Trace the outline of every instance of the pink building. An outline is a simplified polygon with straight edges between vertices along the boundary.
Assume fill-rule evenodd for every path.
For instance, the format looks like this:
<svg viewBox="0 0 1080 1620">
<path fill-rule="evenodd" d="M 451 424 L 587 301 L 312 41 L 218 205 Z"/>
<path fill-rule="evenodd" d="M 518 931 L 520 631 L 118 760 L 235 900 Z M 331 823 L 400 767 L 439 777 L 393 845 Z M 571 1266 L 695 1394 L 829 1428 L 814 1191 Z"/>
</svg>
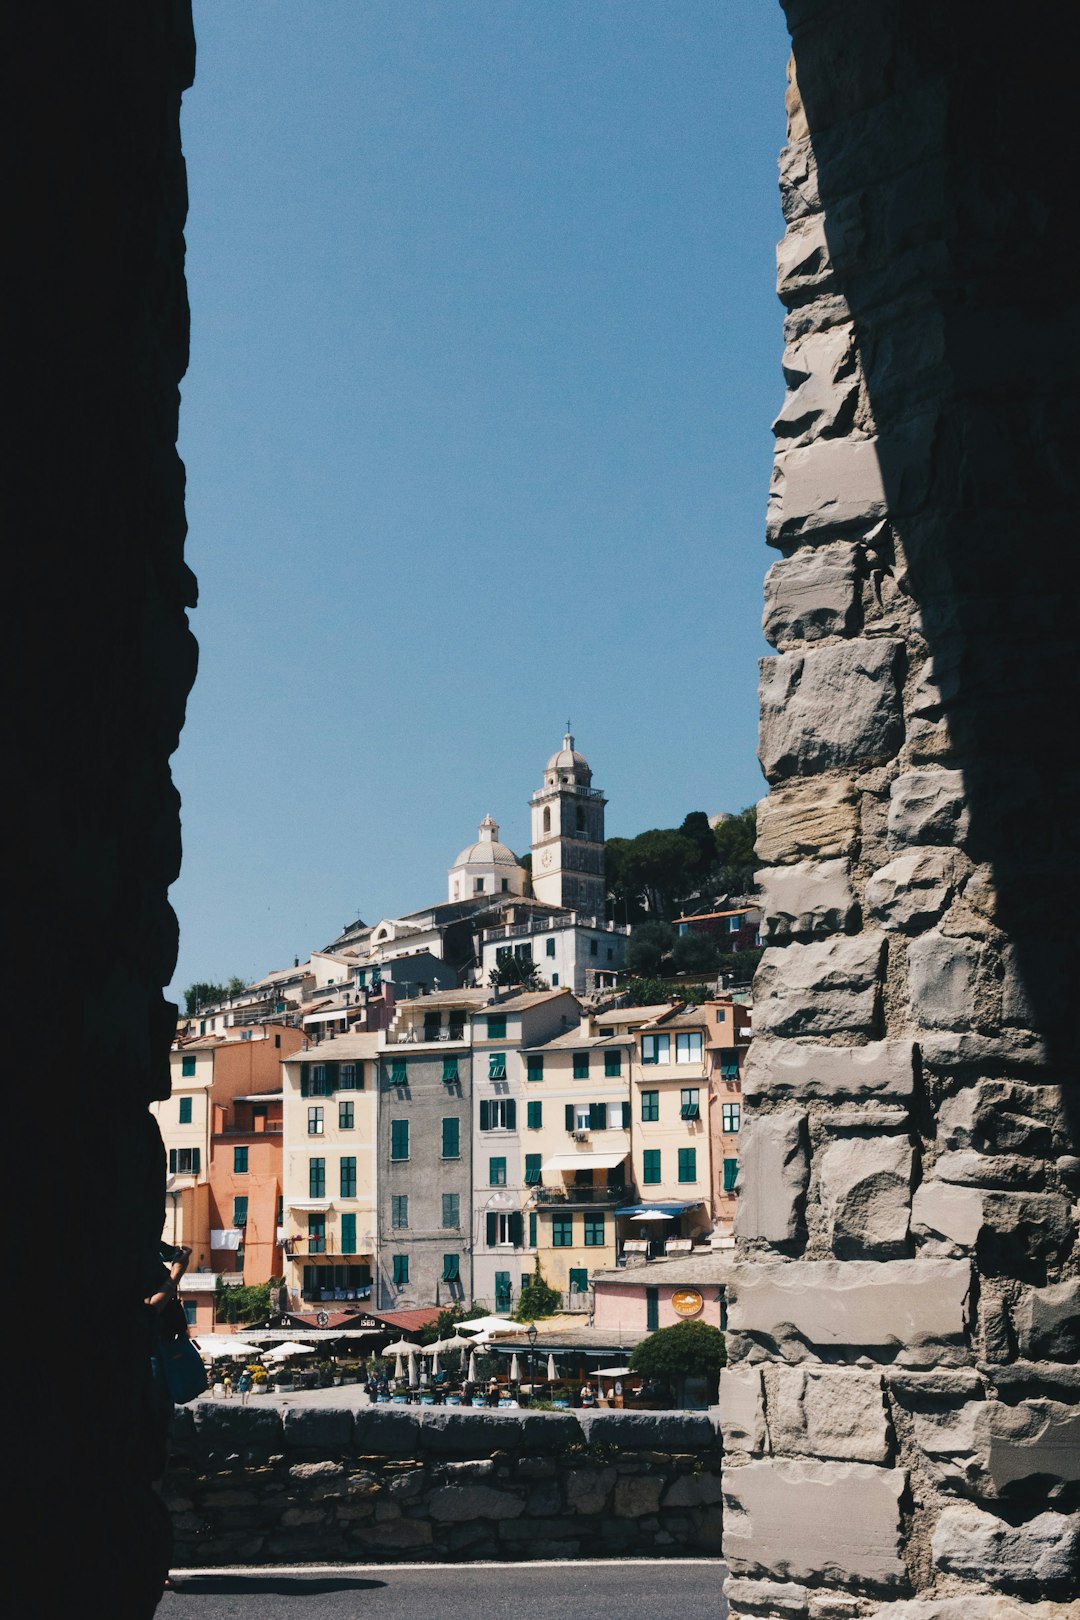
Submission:
<svg viewBox="0 0 1080 1620">
<path fill-rule="evenodd" d="M 716 1252 L 653 1260 L 645 1264 L 596 1273 L 592 1279 L 594 1331 L 639 1336 L 682 1320 L 698 1320 L 723 1329 L 726 1319 L 725 1286 L 732 1264 L 730 1258 Z"/>
</svg>

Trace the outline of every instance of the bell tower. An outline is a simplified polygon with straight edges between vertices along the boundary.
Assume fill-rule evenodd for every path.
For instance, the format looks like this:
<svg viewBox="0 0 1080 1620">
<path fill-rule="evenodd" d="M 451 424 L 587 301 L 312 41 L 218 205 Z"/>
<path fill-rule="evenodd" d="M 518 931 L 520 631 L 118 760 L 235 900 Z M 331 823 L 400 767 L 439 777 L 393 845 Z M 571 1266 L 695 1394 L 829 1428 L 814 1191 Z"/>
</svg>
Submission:
<svg viewBox="0 0 1080 1620">
<path fill-rule="evenodd" d="M 538 900 L 604 919 L 606 892 L 604 861 L 604 794 L 592 786 L 592 772 L 585 758 L 576 751 L 568 725 L 561 749 L 546 761 L 543 787 L 531 796 L 533 892 Z"/>
</svg>

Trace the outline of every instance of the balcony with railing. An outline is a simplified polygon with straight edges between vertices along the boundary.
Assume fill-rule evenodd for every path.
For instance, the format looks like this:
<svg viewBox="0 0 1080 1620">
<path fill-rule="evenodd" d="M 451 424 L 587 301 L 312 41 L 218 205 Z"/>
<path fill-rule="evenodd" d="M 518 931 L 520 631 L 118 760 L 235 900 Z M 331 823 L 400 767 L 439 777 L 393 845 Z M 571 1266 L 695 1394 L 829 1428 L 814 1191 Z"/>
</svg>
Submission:
<svg viewBox="0 0 1080 1620">
<path fill-rule="evenodd" d="M 537 1186 L 534 1190 L 534 1201 L 537 1207 L 552 1208 L 571 1208 L 577 1206 L 601 1206 L 614 1207 L 624 1202 L 627 1196 L 626 1186 L 612 1186 L 592 1184 L 559 1186 Z"/>
</svg>

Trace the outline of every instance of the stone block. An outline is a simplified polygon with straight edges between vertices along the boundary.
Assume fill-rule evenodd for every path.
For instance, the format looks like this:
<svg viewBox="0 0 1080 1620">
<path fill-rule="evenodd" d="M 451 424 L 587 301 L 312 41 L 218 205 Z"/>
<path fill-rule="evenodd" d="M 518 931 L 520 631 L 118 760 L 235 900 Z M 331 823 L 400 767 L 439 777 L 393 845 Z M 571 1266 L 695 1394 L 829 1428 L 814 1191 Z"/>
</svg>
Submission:
<svg viewBox="0 0 1080 1620">
<path fill-rule="evenodd" d="M 768 1432 L 774 1453 L 801 1453 L 823 1459 L 886 1464 L 891 1458 L 881 1375 L 852 1369 L 837 1370 L 803 1367 L 778 1367 L 770 1374 L 771 1397 L 768 1404 Z"/>
<path fill-rule="evenodd" d="M 694 1508 L 719 1503 L 722 1498 L 721 1478 L 718 1473 L 702 1472 L 681 1475 L 669 1486 L 662 1498 L 663 1509 Z"/>
<path fill-rule="evenodd" d="M 797 1349 L 869 1347 L 879 1350 L 958 1343 L 964 1339 L 971 1272 L 969 1263 L 944 1259 L 918 1259 L 880 1263 L 865 1261 L 803 1261 L 740 1264 L 733 1268 L 729 1288 L 729 1330 L 749 1336 L 768 1347 Z"/>
<path fill-rule="evenodd" d="M 431 1517 L 438 1523 L 465 1523 L 480 1519 L 495 1520 L 516 1519 L 524 1512 L 525 1502 L 523 1497 L 510 1491 L 483 1485 L 451 1485 L 433 1491 L 429 1497 L 427 1507 Z"/>
<path fill-rule="evenodd" d="M 917 1022 L 924 1028 L 950 1030 L 968 1030 L 974 1021 L 976 994 L 981 954 L 981 947 L 971 939 L 950 937 L 932 931 L 912 941 L 908 952 L 908 982 L 912 1011 Z"/>
<path fill-rule="evenodd" d="M 803 1213 L 809 1173 L 807 1118 L 805 1112 L 791 1110 L 751 1117 L 745 1125 L 741 1136 L 738 1181 L 739 1194 L 735 1222 L 736 1236 L 742 1239 L 759 1238 L 772 1243 L 790 1242 L 803 1231 Z"/>
<path fill-rule="evenodd" d="M 987 1275 L 1015 1275 L 1062 1261 L 1071 1249 L 1076 1235 L 1071 1203 L 1060 1194 L 1013 1194 L 997 1191 L 983 1193 L 984 1222 L 977 1250 L 980 1266 Z"/>
<path fill-rule="evenodd" d="M 759 759 L 769 782 L 849 767 L 865 768 L 891 760 L 903 740 L 903 726 L 897 681 L 901 645 L 898 641 L 854 639 L 842 644 L 761 660 Z"/>
<path fill-rule="evenodd" d="M 983 1464 L 981 1482 L 985 1494 L 1007 1499 L 1038 1494 L 1052 1499 L 1065 1487 L 1080 1482 L 1080 1409 L 1048 1399 L 1032 1399 L 1010 1404 L 1000 1401 L 981 1403 L 975 1411 L 975 1438 Z"/>
<path fill-rule="evenodd" d="M 735 1575 L 771 1575 L 787 1581 L 822 1580 L 841 1583 L 855 1582 L 886 1589 L 905 1580 L 906 1573 L 901 1551 L 900 1501 L 907 1483 L 903 1470 L 876 1468 L 865 1464 L 784 1460 L 757 1461 L 724 1471 L 725 1526 L 724 1557 Z"/>
<path fill-rule="evenodd" d="M 926 1247 L 932 1244 L 935 1252 L 957 1254 L 972 1251 L 982 1226 L 982 1197 L 978 1189 L 953 1185 L 937 1179 L 921 1183 L 912 1199 L 912 1229 Z"/>
<path fill-rule="evenodd" d="M 576 1416 L 582 1434 L 586 1443 L 617 1447 L 623 1450 L 649 1450 L 694 1453 L 717 1442 L 718 1434 L 717 1426 L 711 1414 L 677 1411 L 643 1411 L 625 1412 L 583 1409 Z"/>
<path fill-rule="evenodd" d="M 722 1587 L 730 1612 L 742 1615 L 761 1616 L 763 1620 L 799 1620 L 807 1614 L 807 1588 L 798 1584 L 751 1580 L 729 1576 Z"/>
<path fill-rule="evenodd" d="M 777 246 L 777 294 L 784 299 L 820 290 L 832 279 L 832 274 L 823 216 L 819 211 L 807 216 L 788 229 Z"/>
<path fill-rule="evenodd" d="M 950 901 L 955 885 L 954 873 L 956 857 L 953 852 L 937 848 L 921 848 L 898 855 L 872 875 L 866 886 L 866 901 L 870 916 L 884 928 L 912 932 L 928 928 L 939 919 Z"/>
<path fill-rule="evenodd" d="M 420 1441 L 420 1424 L 416 1415 L 410 1411 L 375 1405 L 356 1409 L 353 1416 L 353 1445 L 356 1452 L 368 1456 L 414 1457 L 418 1454 Z"/>
<path fill-rule="evenodd" d="M 910 1100 L 913 1090 L 914 1047 L 909 1041 L 878 1041 L 854 1048 L 802 1044 L 794 1041 L 771 1039 L 759 1033 L 751 1046 L 743 1079 L 744 1096 L 748 1099 L 822 1100 L 839 1103 L 886 1099 Z"/>
<path fill-rule="evenodd" d="M 885 945 L 882 935 L 865 933 L 853 938 L 839 937 L 811 944 L 769 948 L 764 951 L 755 980 L 755 1033 L 787 1037 L 848 1032 L 876 1034 Z"/>
<path fill-rule="evenodd" d="M 481 1409 L 454 1409 L 444 1408 L 423 1408 L 419 1415 L 420 1429 L 420 1446 L 425 1454 L 461 1456 L 484 1460 L 496 1451 L 516 1451 L 521 1443 L 520 1413 Z"/>
<path fill-rule="evenodd" d="M 402 1519 L 393 1522 L 383 1523 L 355 1530 L 353 1534 L 356 1540 L 375 1554 L 392 1554 L 398 1551 L 411 1551 L 432 1546 L 434 1541 L 434 1526 L 428 1519 Z"/>
<path fill-rule="evenodd" d="M 658 1512 L 663 1482 L 659 1476 L 647 1474 L 637 1474 L 617 1478 L 611 1510 L 617 1518 L 640 1518 Z"/>
<path fill-rule="evenodd" d="M 850 862 L 840 859 L 813 862 L 802 862 L 761 870 L 755 876 L 762 895 L 764 931 L 770 944 L 790 937 L 808 939 L 845 931 L 857 916 L 855 896 L 852 888 Z"/>
<path fill-rule="evenodd" d="M 820 1158 L 820 1198 L 827 1220 L 833 1252 L 841 1259 L 881 1259 L 901 1256 L 907 1251 L 914 1153 L 904 1138 L 880 1136 L 837 1140 L 829 1144 Z"/>
<path fill-rule="evenodd" d="M 1048 1511 L 1015 1526 L 970 1504 L 945 1507 L 931 1537 L 933 1563 L 945 1573 L 1048 1597 L 1075 1587 L 1076 1572 L 1080 1558 L 1080 1517 Z"/>
<path fill-rule="evenodd" d="M 900 775 L 892 784 L 887 824 L 889 842 L 895 849 L 907 845 L 959 845 L 965 841 L 969 828 L 963 773 L 959 770 L 927 767 Z"/>
<path fill-rule="evenodd" d="M 766 520 L 767 543 L 782 546 L 798 538 L 816 536 L 856 526 L 869 526 L 886 516 L 887 505 L 876 439 L 820 439 L 808 445 L 776 450 Z"/>
<path fill-rule="evenodd" d="M 1021 1350 L 1024 1356 L 1069 1362 L 1080 1360 L 1080 1279 L 1072 1278 L 1041 1288 L 1033 1288 L 1026 1291 L 1014 1313 L 1016 1328 Z"/>
<path fill-rule="evenodd" d="M 948 1149 L 972 1149 L 988 1154 L 1019 1153 L 1046 1158 L 1052 1155 L 1056 1141 L 1065 1139 L 1061 1088 L 1053 1085 L 1030 1085 L 1017 1080 L 980 1079 L 943 1101 L 938 1111 L 939 1144 Z"/>
<path fill-rule="evenodd" d="M 977 1595 L 967 1590 L 963 1596 L 925 1599 L 911 1599 L 887 1603 L 875 1609 L 872 1620 L 1078 1620 L 1075 1605 L 1048 1601 L 1018 1601 L 1008 1596 L 996 1595 Z M 819 1620 L 811 1605 L 810 1620 Z M 823 1614 L 821 1620 L 832 1620 L 831 1616 Z M 861 1620 L 863 1612 L 861 1607 L 857 1612 Z"/>
<path fill-rule="evenodd" d="M 824 548 L 806 547 L 769 568 L 765 581 L 765 603 L 762 625 L 764 636 L 774 646 L 782 648 L 799 641 L 814 641 L 831 636 L 848 636 L 858 625 L 860 602 L 857 549 L 852 543 L 842 542 Z"/>
<path fill-rule="evenodd" d="M 759 1367 L 741 1364 L 723 1368 L 719 1376 L 718 1415 L 725 1451 L 762 1452 L 766 1446 L 762 1374 Z"/>
<path fill-rule="evenodd" d="M 581 1514 L 599 1514 L 605 1512 L 617 1477 L 616 1468 L 609 1466 L 601 1468 L 576 1468 L 567 1474 L 565 1482 L 566 1504 L 568 1510 Z"/>
<path fill-rule="evenodd" d="M 283 1415 L 284 1442 L 290 1447 L 333 1451 L 351 1446 L 354 1431 L 352 1409 L 339 1409 L 298 1406 L 285 1407 Z"/>
<path fill-rule="evenodd" d="M 283 1438 L 281 1413 L 266 1406 L 242 1406 L 239 1402 L 199 1401 L 193 1408 L 195 1436 L 202 1447 L 233 1451 L 241 1447 L 259 1447 L 272 1451 L 280 1451 Z"/>
<path fill-rule="evenodd" d="M 856 843 L 859 832 L 858 800 L 853 786 L 846 779 L 823 779 L 791 783 L 775 790 L 759 802 L 757 809 L 756 854 L 767 865 L 781 864 L 806 858 L 829 858 L 847 855 Z"/>
</svg>

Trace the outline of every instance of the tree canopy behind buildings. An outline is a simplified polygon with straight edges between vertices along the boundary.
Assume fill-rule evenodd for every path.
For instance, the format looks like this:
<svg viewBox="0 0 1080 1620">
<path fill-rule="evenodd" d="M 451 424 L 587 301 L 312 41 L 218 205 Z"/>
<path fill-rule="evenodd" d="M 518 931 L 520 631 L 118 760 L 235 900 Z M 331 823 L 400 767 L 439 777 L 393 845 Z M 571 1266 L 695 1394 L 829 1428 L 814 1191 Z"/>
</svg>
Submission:
<svg viewBox="0 0 1080 1620">
<path fill-rule="evenodd" d="M 647 830 L 633 838 L 610 838 L 606 845 L 606 870 L 610 913 L 616 920 L 639 923 L 644 919 L 667 923 L 695 902 L 751 893 L 754 888 L 756 808 L 751 805 L 736 815 L 724 815 L 713 827 L 704 811 L 690 811 L 679 828 Z M 637 970 L 643 973 L 655 971 L 642 962 Z"/>
</svg>

